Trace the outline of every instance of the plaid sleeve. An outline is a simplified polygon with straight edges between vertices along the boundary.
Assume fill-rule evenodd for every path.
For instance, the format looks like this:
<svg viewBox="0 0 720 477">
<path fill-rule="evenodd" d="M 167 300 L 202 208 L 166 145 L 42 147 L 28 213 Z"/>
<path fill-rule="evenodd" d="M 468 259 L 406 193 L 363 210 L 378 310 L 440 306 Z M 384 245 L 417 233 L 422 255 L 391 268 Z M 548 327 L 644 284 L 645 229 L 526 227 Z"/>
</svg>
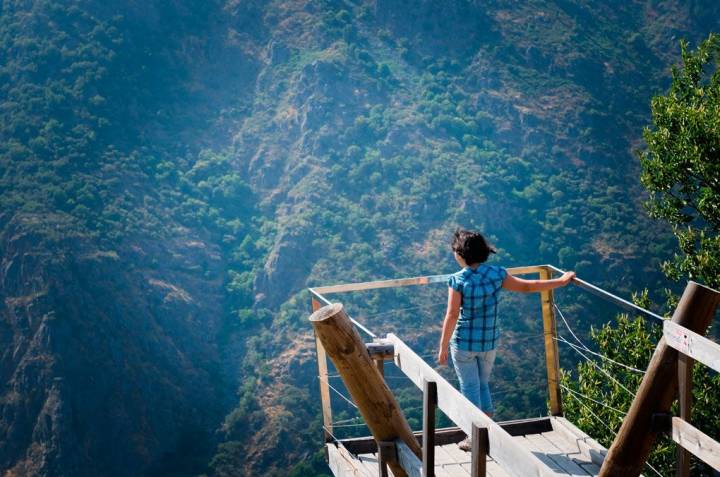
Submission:
<svg viewBox="0 0 720 477">
<path fill-rule="evenodd" d="M 461 292 L 462 292 L 462 283 L 457 279 L 459 278 L 455 275 L 451 275 L 449 278 L 447 283 L 449 287 L 456 291 Z"/>
<path fill-rule="evenodd" d="M 504 281 L 507 276 L 508 273 L 505 267 L 497 266 L 496 274 L 497 278 L 495 282 L 497 284 L 496 286 L 496 290 L 499 290 L 501 288 Z"/>
</svg>

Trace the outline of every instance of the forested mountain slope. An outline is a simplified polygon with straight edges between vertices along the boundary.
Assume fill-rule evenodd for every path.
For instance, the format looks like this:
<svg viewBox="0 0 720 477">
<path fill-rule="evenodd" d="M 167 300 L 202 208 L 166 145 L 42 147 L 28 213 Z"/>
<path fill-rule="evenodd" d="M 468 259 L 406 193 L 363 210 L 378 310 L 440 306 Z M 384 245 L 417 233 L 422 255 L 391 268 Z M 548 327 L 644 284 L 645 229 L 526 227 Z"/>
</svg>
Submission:
<svg viewBox="0 0 720 477">
<path fill-rule="evenodd" d="M 553 262 L 621 292 L 662 286 L 657 264 L 672 250 L 670 235 L 644 215 L 634 148 L 638 147 L 651 96 L 665 86 L 670 65 L 677 60 L 679 37 L 695 41 L 720 28 L 717 2 L 465 1 L 96 1 L 0 1 L 0 406 L 0 471 L 15 475 L 217 475 L 289 473 L 313 475 L 321 471 L 319 411 L 305 286 L 315 284 L 453 271 L 445 241 L 455 225 L 482 229 L 497 243 L 503 265 Z M 376 326 L 415 338 L 439 325 L 441 310 L 374 321 Z M 377 297 L 365 303 L 363 313 L 377 313 L 382 302 Z M 410 294 L 393 295 L 397 307 L 413 304 Z M 509 333 L 521 324 L 507 323 Z"/>
</svg>

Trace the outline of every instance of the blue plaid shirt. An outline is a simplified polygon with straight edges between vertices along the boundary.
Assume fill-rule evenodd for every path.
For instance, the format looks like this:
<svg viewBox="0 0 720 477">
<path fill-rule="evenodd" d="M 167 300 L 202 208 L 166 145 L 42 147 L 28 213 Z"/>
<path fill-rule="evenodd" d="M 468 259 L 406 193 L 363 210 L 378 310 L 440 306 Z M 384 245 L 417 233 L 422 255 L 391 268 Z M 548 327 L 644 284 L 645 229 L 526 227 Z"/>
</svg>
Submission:
<svg viewBox="0 0 720 477">
<path fill-rule="evenodd" d="M 461 313 L 450 343 L 460 350 L 471 351 L 489 351 L 495 349 L 496 343 L 499 336 L 499 330 L 497 326 L 497 316 L 498 294 L 502 287 L 502 283 L 507 275 L 506 269 L 499 266 L 481 264 L 475 269 L 467 267 L 449 277 L 448 286 L 462 294 Z"/>
</svg>

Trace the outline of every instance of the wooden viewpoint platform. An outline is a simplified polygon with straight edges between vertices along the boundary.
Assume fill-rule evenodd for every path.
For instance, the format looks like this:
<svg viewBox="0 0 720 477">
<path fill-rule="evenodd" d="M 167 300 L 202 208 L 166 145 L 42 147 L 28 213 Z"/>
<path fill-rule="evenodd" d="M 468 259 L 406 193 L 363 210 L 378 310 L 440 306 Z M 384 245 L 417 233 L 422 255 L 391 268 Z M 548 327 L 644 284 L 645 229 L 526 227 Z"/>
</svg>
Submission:
<svg viewBox="0 0 720 477">
<path fill-rule="evenodd" d="M 510 434 L 517 443 L 528 450 L 543 463 L 555 475 L 586 476 L 597 476 L 606 451 L 601 445 L 581 431 L 564 418 L 555 416 L 498 423 L 500 427 Z M 330 468 L 336 476 L 354 475 L 367 477 L 379 475 L 377 448 L 373 438 L 344 439 L 337 443 L 327 443 Z M 456 444 L 465 438 L 465 433 L 458 428 L 441 429 L 436 432 L 434 473 L 438 477 L 471 477 L 471 453 L 461 450 Z M 486 475 L 492 477 L 507 477 L 511 475 L 493 458 L 491 447 L 486 466 Z"/>
<path fill-rule="evenodd" d="M 663 321 L 664 332 L 618 435 L 609 451 L 564 418 L 560 391 L 556 325 L 552 290 L 540 292 L 550 417 L 496 423 L 475 406 L 398 337 L 391 333 L 382 338 L 345 314 L 340 304 L 333 304 L 322 294 L 445 283 L 448 274 L 340 285 L 311 289 L 313 313 L 310 319 L 315 329 L 324 430 L 330 468 L 336 476 L 398 476 L 485 476 L 548 477 L 563 475 L 638 476 L 644 466 L 654 440 L 659 432 L 667 432 L 678 445 L 677 476 L 688 477 L 690 452 L 720 472 L 720 443 L 690 424 L 692 400 L 692 367 L 695 360 L 720 372 L 720 345 L 703 337 L 714 317 L 720 301 L 720 292 L 690 281 L 670 321 L 576 277 L 572 283 L 582 289 L 641 316 Z M 375 438 L 335 440 L 328 380 L 327 356 L 332 358 L 347 388 Z M 399 370 L 423 392 L 423 432 L 414 434 L 383 378 L 384 360 L 392 360 Z M 509 273 L 516 275 L 536 273 L 545 280 L 562 271 L 550 265 L 510 268 Z M 435 409 L 441 410 L 458 428 L 435 430 Z M 463 452 L 456 444 L 472 434 L 473 452 Z M 678 397 L 680 416 L 670 415 L 671 404 Z M 373 338 L 373 343 L 363 343 L 355 327 Z"/>
</svg>

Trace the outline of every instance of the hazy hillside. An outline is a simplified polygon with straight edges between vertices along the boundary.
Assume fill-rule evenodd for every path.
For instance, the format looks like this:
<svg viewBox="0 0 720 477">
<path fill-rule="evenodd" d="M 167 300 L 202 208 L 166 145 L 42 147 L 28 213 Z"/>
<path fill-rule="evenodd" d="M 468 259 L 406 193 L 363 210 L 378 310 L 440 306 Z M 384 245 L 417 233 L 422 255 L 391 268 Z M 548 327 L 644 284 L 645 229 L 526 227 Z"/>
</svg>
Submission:
<svg viewBox="0 0 720 477">
<path fill-rule="evenodd" d="M 9 475 L 288 475 L 315 475 L 323 471 L 316 373 L 308 316 L 307 285 L 453 271 L 446 238 L 456 225 L 484 229 L 501 249 L 496 260 L 506 265 L 552 262 L 621 293 L 664 286 L 657 265 L 673 246 L 669 234 L 644 216 L 634 148 L 638 148 L 651 96 L 667 85 L 670 65 L 677 60 L 679 37 L 695 41 L 720 28 L 718 2 L 462 1 L 96 1 L 3 0 L 0 7 L 0 472 Z M 442 312 L 436 295 L 401 292 L 347 298 L 378 332 L 395 331 L 425 350 L 434 346 Z M 524 301 L 507 301 L 506 346 L 497 379 L 513 385 L 500 410 L 506 416 L 542 411 L 544 404 L 532 387 L 541 378 L 528 363 L 533 349 L 513 344 L 539 330 Z M 426 306 L 423 312 L 378 315 L 390 301 L 394 307 Z M 404 403 L 417 399 L 409 392 L 398 390 Z"/>
</svg>

